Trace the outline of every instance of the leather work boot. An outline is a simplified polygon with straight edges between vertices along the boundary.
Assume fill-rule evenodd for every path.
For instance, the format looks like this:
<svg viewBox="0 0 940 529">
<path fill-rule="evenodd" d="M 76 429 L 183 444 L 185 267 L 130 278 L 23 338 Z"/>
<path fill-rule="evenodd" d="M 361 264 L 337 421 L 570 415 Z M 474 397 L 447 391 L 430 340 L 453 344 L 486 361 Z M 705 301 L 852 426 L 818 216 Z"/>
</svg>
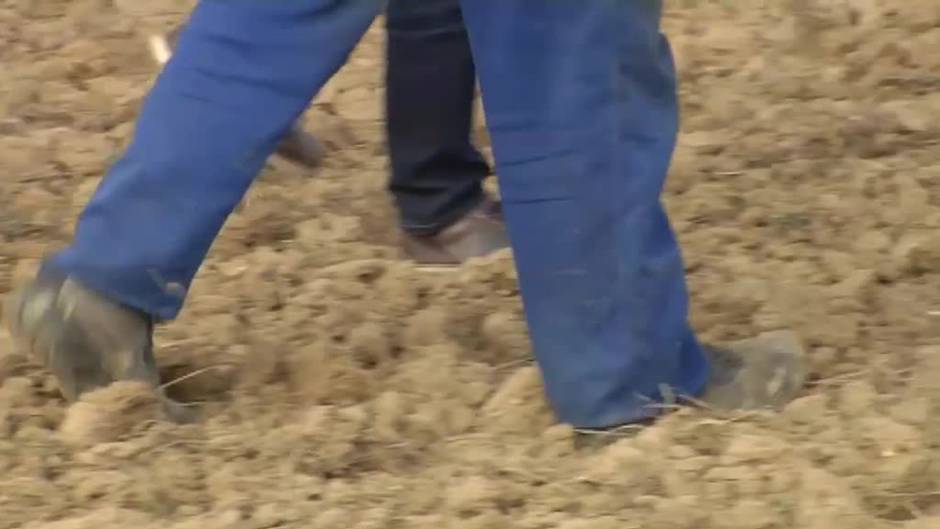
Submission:
<svg viewBox="0 0 940 529">
<path fill-rule="evenodd" d="M 695 399 L 678 396 L 679 404 L 699 405 L 722 411 L 779 409 L 797 397 L 805 384 L 807 375 L 804 363 L 805 352 L 796 334 L 790 331 L 776 331 L 762 334 L 752 338 L 733 342 L 724 347 L 706 347 L 705 352 L 711 364 L 710 378 L 703 394 Z M 585 449 L 602 448 L 625 438 L 631 438 L 655 422 L 654 417 L 638 423 L 606 428 L 576 430 L 576 447 Z"/>
<path fill-rule="evenodd" d="M 711 376 L 704 392 L 697 401 L 712 408 L 726 410 L 779 409 L 796 398 L 806 383 L 807 375 L 804 363 L 805 353 L 797 335 L 790 331 L 776 331 L 762 334 L 756 337 L 731 343 L 726 347 L 710 347 L 705 349 L 711 363 Z"/>
<path fill-rule="evenodd" d="M 193 416 L 184 406 L 165 397 L 159 386 L 159 375 L 153 353 L 153 322 L 147 315 L 115 303 L 84 287 L 72 279 L 40 274 L 33 282 L 9 297 L 4 304 L 3 317 L 16 343 L 34 359 L 51 371 L 58 381 L 61 393 L 69 401 L 76 401 L 85 392 L 107 386 L 116 381 L 137 380 L 152 386 L 163 400 L 166 413 L 170 419 L 179 422 L 188 422 Z"/>
<path fill-rule="evenodd" d="M 414 261 L 420 268 L 432 270 L 453 268 L 472 258 L 485 256 L 509 247 L 509 240 L 502 214 L 501 204 L 497 201 L 487 198 L 475 209 L 452 225 L 432 235 L 420 235 L 404 233 L 403 248 L 406 257 Z"/>
<path fill-rule="evenodd" d="M 295 123 L 279 145 L 276 152 L 279 156 L 292 162 L 310 168 L 315 168 L 320 165 L 325 155 L 325 150 L 319 141 L 312 135 L 306 132 L 299 123 Z M 171 57 L 176 46 L 181 32 L 185 26 L 178 26 L 171 31 L 164 35 L 158 34 L 150 36 L 148 44 L 151 55 L 160 66 L 165 65 Z"/>
</svg>

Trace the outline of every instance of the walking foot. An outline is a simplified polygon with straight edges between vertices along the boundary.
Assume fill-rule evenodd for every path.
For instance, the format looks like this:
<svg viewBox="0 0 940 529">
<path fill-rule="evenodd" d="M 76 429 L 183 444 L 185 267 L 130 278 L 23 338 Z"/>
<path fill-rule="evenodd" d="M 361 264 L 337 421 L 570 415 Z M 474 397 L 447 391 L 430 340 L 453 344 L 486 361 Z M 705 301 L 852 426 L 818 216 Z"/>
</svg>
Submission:
<svg viewBox="0 0 940 529">
<path fill-rule="evenodd" d="M 76 401 L 84 393 L 121 380 L 139 380 L 153 387 L 164 400 L 167 415 L 174 421 L 186 422 L 193 417 L 184 406 L 165 397 L 159 386 L 159 375 L 153 353 L 153 323 L 147 315 L 109 300 L 72 279 L 40 274 L 37 278 L 7 299 L 3 311 L 4 320 L 17 344 L 28 354 L 51 371 L 58 381 L 63 396 L 70 401 Z"/>
<path fill-rule="evenodd" d="M 805 352 L 795 333 L 788 331 L 776 331 L 762 334 L 756 337 L 732 343 L 723 348 L 713 347 L 705 349 L 711 362 L 712 373 L 708 385 L 698 400 L 708 406 L 726 410 L 748 410 L 768 408 L 779 408 L 796 398 L 806 382 L 806 372 L 804 364 Z"/>
<path fill-rule="evenodd" d="M 503 217 L 500 203 L 488 198 L 479 206 L 454 224 L 435 234 L 425 236 L 405 233 L 404 237 L 403 248 L 407 257 L 425 270 L 448 269 L 461 264 L 471 258 L 482 257 L 509 247 L 509 241 Z"/>
</svg>

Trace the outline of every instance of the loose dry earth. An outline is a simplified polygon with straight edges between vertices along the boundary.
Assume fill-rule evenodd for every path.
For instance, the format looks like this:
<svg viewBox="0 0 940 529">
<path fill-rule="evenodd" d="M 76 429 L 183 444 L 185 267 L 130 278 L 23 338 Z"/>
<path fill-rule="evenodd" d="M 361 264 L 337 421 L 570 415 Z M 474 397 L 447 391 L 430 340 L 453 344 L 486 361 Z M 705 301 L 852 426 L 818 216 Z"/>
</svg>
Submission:
<svg viewBox="0 0 940 529">
<path fill-rule="evenodd" d="M 667 21 L 681 68 L 685 124 L 667 199 L 687 255 L 696 326 L 707 339 L 729 339 L 789 325 L 802 333 L 809 348 L 813 385 L 780 415 L 719 416 L 685 410 L 632 438 L 601 449 L 575 448 L 571 430 L 553 423 L 530 358 L 509 256 L 477 262 L 452 275 L 423 275 L 396 259 L 394 217 L 383 189 L 386 167 L 381 120 L 382 34 L 378 26 L 311 110 L 308 121 L 332 147 L 326 166 L 315 175 L 274 163 L 228 224 L 204 267 L 182 319 L 159 332 L 159 355 L 175 396 L 203 407 L 205 421 L 181 428 L 159 421 L 154 404 L 132 384 L 109 388 L 68 409 L 50 378 L 15 354 L 5 334 L 0 339 L 0 528 L 197 528 L 738 529 L 939 528 L 940 524 L 940 32 L 940 4 L 935 0 L 674 2 Z M 1 0 L 0 13 L 0 294 L 31 272 L 41 254 L 66 241 L 74 217 L 128 133 L 139 102 L 153 78 L 142 35 L 181 16 L 185 1 L 163 13 L 135 12 L 149 3 L 112 0 Z"/>
</svg>

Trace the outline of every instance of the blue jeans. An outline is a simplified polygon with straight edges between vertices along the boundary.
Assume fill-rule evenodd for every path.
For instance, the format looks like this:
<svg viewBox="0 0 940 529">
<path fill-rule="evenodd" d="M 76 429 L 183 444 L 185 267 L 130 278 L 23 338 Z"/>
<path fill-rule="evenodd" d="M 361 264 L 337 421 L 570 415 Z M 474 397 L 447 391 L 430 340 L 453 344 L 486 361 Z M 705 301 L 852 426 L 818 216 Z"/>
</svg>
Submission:
<svg viewBox="0 0 940 529">
<path fill-rule="evenodd" d="M 490 173 L 489 166 L 471 141 L 471 131 L 476 75 L 470 44 L 461 13 L 459 0 L 393 0 L 388 4 L 386 14 L 387 52 L 386 86 L 387 132 L 391 162 L 390 190 L 399 212 L 402 228 L 416 234 L 432 234 L 460 219 L 481 203 L 483 196 L 482 182 Z"/>
<path fill-rule="evenodd" d="M 479 74 L 530 335 L 549 398 L 560 419 L 579 427 L 602 427 L 642 420 L 658 413 L 647 405 L 659 401 L 663 385 L 687 396 L 700 393 L 710 369 L 688 322 L 688 300 L 680 251 L 660 199 L 677 132 L 677 106 L 674 68 L 668 43 L 659 30 L 662 6 L 659 0 L 548 2 L 541 0 L 463 0 L 463 12 Z M 381 0 L 201 0 L 175 52 L 144 103 L 132 143 L 108 174 L 81 216 L 71 245 L 47 261 L 47 266 L 70 275 L 107 296 L 166 321 L 177 316 L 191 282 L 219 230 L 285 132 L 331 75 L 337 71 L 381 8 Z"/>
</svg>

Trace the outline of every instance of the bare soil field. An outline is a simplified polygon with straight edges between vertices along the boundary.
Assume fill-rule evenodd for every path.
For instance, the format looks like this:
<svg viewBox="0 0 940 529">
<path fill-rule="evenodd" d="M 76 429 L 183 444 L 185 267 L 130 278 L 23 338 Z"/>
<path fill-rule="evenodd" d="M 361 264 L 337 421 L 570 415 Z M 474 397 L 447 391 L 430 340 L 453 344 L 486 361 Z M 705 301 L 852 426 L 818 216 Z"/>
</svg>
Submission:
<svg viewBox="0 0 940 529">
<path fill-rule="evenodd" d="M 67 407 L 49 376 L 14 351 L 8 335 L 0 333 L 0 528 L 382 529 L 938 529 L 940 523 L 940 3 L 935 0 L 671 2 L 666 23 L 679 63 L 683 101 L 683 131 L 666 198 L 687 257 L 696 327 L 707 340 L 733 339 L 787 326 L 799 332 L 807 345 L 813 383 L 780 414 L 727 414 L 682 410 L 632 437 L 601 448 L 576 446 L 572 430 L 556 424 L 542 396 L 538 371 L 531 361 L 510 254 L 470 263 L 452 274 L 424 274 L 398 259 L 394 212 L 384 189 L 387 165 L 382 124 L 383 35 L 379 22 L 305 118 L 331 150 L 323 168 L 313 175 L 273 160 L 213 247 L 180 320 L 158 331 L 158 354 L 171 394 L 202 409 L 203 421 L 179 427 L 160 420 L 157 405 L 134 385 L 118 384 Z M 0 0 L 0 296 L 31 274 L 42 255 L 67 241 L 75 216 L 132 130 L 136 110 L 155 74 L 145 46 L 147 32 L 179 20 L 188 7 L 185 0 L 160 12 L 140 0 Z"/>
</svg>

